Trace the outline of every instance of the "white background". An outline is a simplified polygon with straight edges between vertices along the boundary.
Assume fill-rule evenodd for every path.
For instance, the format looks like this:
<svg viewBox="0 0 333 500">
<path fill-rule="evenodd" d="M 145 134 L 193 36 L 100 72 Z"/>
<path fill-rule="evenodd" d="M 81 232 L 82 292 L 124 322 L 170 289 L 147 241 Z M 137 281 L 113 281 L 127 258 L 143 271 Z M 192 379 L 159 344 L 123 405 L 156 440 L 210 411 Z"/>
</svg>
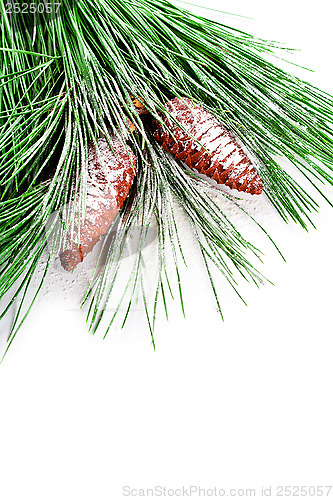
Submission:
<svg viewBox="0 0 333 500">
<path fill-rule="evenodd" d="M 318 228 L 307 233 L 291 223 L 286 226 L 276 215 L 264 198 L 251 205 L 287 257 L 285 264 L 263 237 L 256 233 L 256 240 L 265 251 L 264 273 L 276 284 L 258 289 L 248 285 L 240 285 L 248 304 L 246 308 L 221 280 L 222 302 L 226 322 L 220 320 L 200 262 L 193 249 L 193 240 L 185 225 L 183 235 L 187 243 L 186 254 L 192 258 L 190 269 L 183 272 L 187 320 L 183 319 L 178 303 L 172 304 L 169 324 L 161 315 L 156 336 L 157 350 L 153 351 L 140 306 L 132 316 L 125 330 L 114 329 L 104 342 L 101 333 L 91 337 L 85 326 L 84 316 L 72 307 L 77 286 L 66 296 L 66 281 L 57 287 L 53 285 L 34 308 L 0 368 L 0 500 L 7 500 L 117 500 L 122 498 L 122 487 L 145 488 L 161 485 L 170 488 L 192 485 L 226 488 L 257 488 L 258 496 L 262 485 L 329 485 L 333 483 L 332 436 L 332 335 L 332 224 L 333 210 L 322 201 L 320 214 L 313 217 Z M 304 2 L 282 0 L 278 2 L 236 0 L 230 4 L 205 0 L 205 5 L 252 17 L 255 21 L 224 16 L 225 22 L 268 39 L 278 40 L 302 50 L 291 57 L 295 62 L 316 69 L 316 74 L 296 70 L 298 74 L 333 94 L 331 15 L 328 2 L 320 1 L 305 7 Z M 6 336 L 3 330 L 0 337 L 0 350 L 5 350 Z M 239 221 L 241 229 L 251 231 L 244 221 Z M 327 188 L 326 192 L 333 200 L 333 189 Z"/>
</svg>

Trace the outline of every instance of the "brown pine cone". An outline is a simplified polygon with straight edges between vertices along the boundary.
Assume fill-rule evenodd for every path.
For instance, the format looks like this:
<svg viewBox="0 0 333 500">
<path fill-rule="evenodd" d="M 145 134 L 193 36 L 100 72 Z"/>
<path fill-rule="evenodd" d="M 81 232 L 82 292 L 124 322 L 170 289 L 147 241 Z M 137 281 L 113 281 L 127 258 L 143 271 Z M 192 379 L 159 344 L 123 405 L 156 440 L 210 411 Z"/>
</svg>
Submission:
<svg viewBox="0 0 333 500">
<path fill-rule="evenodd" d="M 117 137 L 113 136 L 111 142 L 112 150 L 104 137 L 97 140 L 98 148 L 95 156 L 95 146 L 92 142 L 88 149 L 88 174 L 85 219 L 80 225 L 80 235 L 78 230 L 79 224 L 79 212 L 74 213 L 74 224 L 73 235 L 69 229 L 64 244 L 64 249 L 60 254 L 60 261 L 65 270 L 70 271 L 74 269 L 93 248 L 101 236 L 105 234 L 116 216 L 121 209 L 132 185 L 136 172 L 136 158 L 131 149 L 120 141 Z"/>
<path fill-rule="evenodd" d="M 224 184 L 233 189 L 259 195 L 263 190 L 262 182 L 250 159 L 236 140 L 213 115 L 200 106 L 195 104 L 189 99 L 174 98 L 165 105 L 170 114 L 183 126 L 186 132 L 182 130 L 167 118 L 163 116 L 163 120 L 176 139 L 175 141 L 171 135 L 157 120 L 153 120 L 153 135 L 166 151 L 189 166 L 213 179 L 218 183 Z M 190 135 L 200 142 L 204 147 L 200 146 Z"/>
</svg>

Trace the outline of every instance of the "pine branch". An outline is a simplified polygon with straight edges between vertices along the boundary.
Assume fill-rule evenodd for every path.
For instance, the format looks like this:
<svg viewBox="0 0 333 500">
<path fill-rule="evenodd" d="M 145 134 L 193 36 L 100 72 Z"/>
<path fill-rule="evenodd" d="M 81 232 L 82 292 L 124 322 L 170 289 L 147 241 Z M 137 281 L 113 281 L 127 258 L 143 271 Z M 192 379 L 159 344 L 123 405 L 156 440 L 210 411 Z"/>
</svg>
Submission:
<svg viewBox="0 0 333 500">
<path fill-rule="evenodd" d="M 332 168 L 333 148 L 333 97 L 289 74 L 267 60 L 264 56 L 276 54 L 280 44 L 258 39 L 241 31 L 194 14 L 165 0 L 124 0 L 76 1 L 64 0 L 58 16 L 6 14 L 2 1 L 0 5 L 1 40 L 0 45 L 0 273 L 0 298 L 20 279 L 20 293 L 29 282 L 47 242 L 48 235 L 45 228 L 52 213 L 76 198 L 84 215 L 87 187 L 87 144 L 103 135 L 109 142 L 112 134 L 118 134 L 125 147 L 135 150 L 138 160 L 137 188 L 110 230 L 114 236 L 102 272 L 95 274 L 84 301 L 90 301 L 88 319 L 93 332 L 101 325 L 106 308 L 117 285 L 127 240 L 137 227 L 141 227 L 136 257 L 108 330 L 125 302 L 126 320 L 138 291 L 142 294 L 152 341 L 158 301 L 161 297 L 168 316 L 167 289 L 174 297 L 166 254 L 166 245 L 171 244 L 172 264 L 179 281 L 177 294 L 183 307 L 179 265 L 184 258 L 172 204 L 175 198 L 185 212 L 194 231 L 221 315 L 222 311 L 209 266 L 216 266 L 237 292 L 236 275 L 259 284 L 265 280 L 249 260 L 250 253 L 256 260 L 260 252 L 242 237 L 233 224 L 209 197 L 198 189 L 197 180 L 161 149 L 151 135 L 149 118 L 141 118 L 133 105 L 132 96 L 142 102 L 150 116 L 161 123 L 161 113 L 171 118 L 165 103 L 175 97 L 187 97 L 210 112 L 253 153 L 267 195 L 284 221 L 291 219 L 305 228 L 311 221 L 311 212 L 318 210 L 318 201 L 306 191 L 308 181 L 330 203 L 320 189 L 320 184 L 333 184 Z M 157 274 L 151 309 L 147 296 L 143 255 L 149 227 L 155 220 L 158 225 Z M 288 158 L 303 175 L 306 183 L 301 185 L 283 170 L 277 160 L 278 155 Z M 128 134 L 128 120 L 134 124 L 135 133 Z"/>
</svg>

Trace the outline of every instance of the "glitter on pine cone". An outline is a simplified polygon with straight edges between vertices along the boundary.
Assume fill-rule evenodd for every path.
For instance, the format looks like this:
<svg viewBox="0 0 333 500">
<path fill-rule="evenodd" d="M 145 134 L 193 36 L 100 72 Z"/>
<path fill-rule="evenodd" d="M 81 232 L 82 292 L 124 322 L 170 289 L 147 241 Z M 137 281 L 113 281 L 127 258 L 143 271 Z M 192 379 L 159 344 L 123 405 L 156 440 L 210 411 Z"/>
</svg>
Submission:
<svg viewBox="0 0 333 500">
<path fill-rule="evenodd" d="M 100 238 L 105 234 L 123 205 L 128 195 L 136 173 L 136 157 L 128 146 L 120 141 L 117 137 L 113 136 L 110 143 L 112 150 L 104 137 L 97 140 L 98 148 L 95 153 L 95 146 L 92 142 L 88 148 L 88 173 L 85 218 L 79 229 L 79 211 L 74 212 L 74 226 L 73 235 L 69 229 L 64 244 L 64 250 L 60 254 L 60 260 L 64 270 L 71 271 L 76 267 L 93 248 Z"/>
<path fill-rule="evenodd" d="M 258 195 L 262 193 L 263 187 L 261 180 L 250 159 L 236 140 L 212 114 L 200 106 L 195 104 L 188 98 L 175 98 L 165 104 L 166 109 L 186 130 L 185 132 L 169 119 L 161 115 L 165 124 L 169 130 L 162 126 L 157 120 L 153 120 L 153 135 L 166 151 L 170 153 L 177 159 L 213 179 L 220 184 L 224 184 L 236 190 Z M 175 138 L 172 137 L 171 132 Z"/>
</svg>

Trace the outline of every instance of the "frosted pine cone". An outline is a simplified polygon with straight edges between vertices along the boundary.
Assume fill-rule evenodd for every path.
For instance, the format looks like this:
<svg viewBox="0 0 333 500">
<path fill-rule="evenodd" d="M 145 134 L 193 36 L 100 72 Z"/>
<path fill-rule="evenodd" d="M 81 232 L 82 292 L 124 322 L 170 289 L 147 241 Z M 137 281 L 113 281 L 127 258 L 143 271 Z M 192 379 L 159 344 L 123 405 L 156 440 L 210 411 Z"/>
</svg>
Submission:
<svg viewBox="0 0 333 500">
<path fill-rule="evenodd" d="M 61 264 L 65 270 L 70 271 L 74 269 L 93 248 L 101 236 L 105 234 L 116 216 L 121 209 L 132 185 L 136 172 L 136 158 L 132 151 L 115 136 L 111 140 L 112 150 L 104 137 L 97 140 L 98 149 L 95 156 L 95 147 L 92 142 L 88 149 L 88 174 L 85 219 L 80 225 L 80 235 L 78 230 L 79 222 L 79 214 L 75 212 L 73 235 L 69 230 L 64 245 L 64 250 L 60 255 Z"/>
<path fill-rule="evenodd" d="M 182 130 L 167 118 L 163 118 L 165 124 L 173 134 L 176 140 L 175 141 L 166 128 L 162 127 L 157 120 L 153 120 L 153 135 L 165 150 L 186 164 L 213 179 L 218 183 L 224 184 L 234 189 L 252 194 L 261 194 L 263 189 L 262 183 L 250 159 L 236 140 L 213 115 L 200 106 L 196 105 L 189 99 L 174 98 L 164 106 L 170 113 L 183 126 L 186 132 Z M 190 134 L 205 147 L 200 146 L 189 134 Z"/>
</svg>

